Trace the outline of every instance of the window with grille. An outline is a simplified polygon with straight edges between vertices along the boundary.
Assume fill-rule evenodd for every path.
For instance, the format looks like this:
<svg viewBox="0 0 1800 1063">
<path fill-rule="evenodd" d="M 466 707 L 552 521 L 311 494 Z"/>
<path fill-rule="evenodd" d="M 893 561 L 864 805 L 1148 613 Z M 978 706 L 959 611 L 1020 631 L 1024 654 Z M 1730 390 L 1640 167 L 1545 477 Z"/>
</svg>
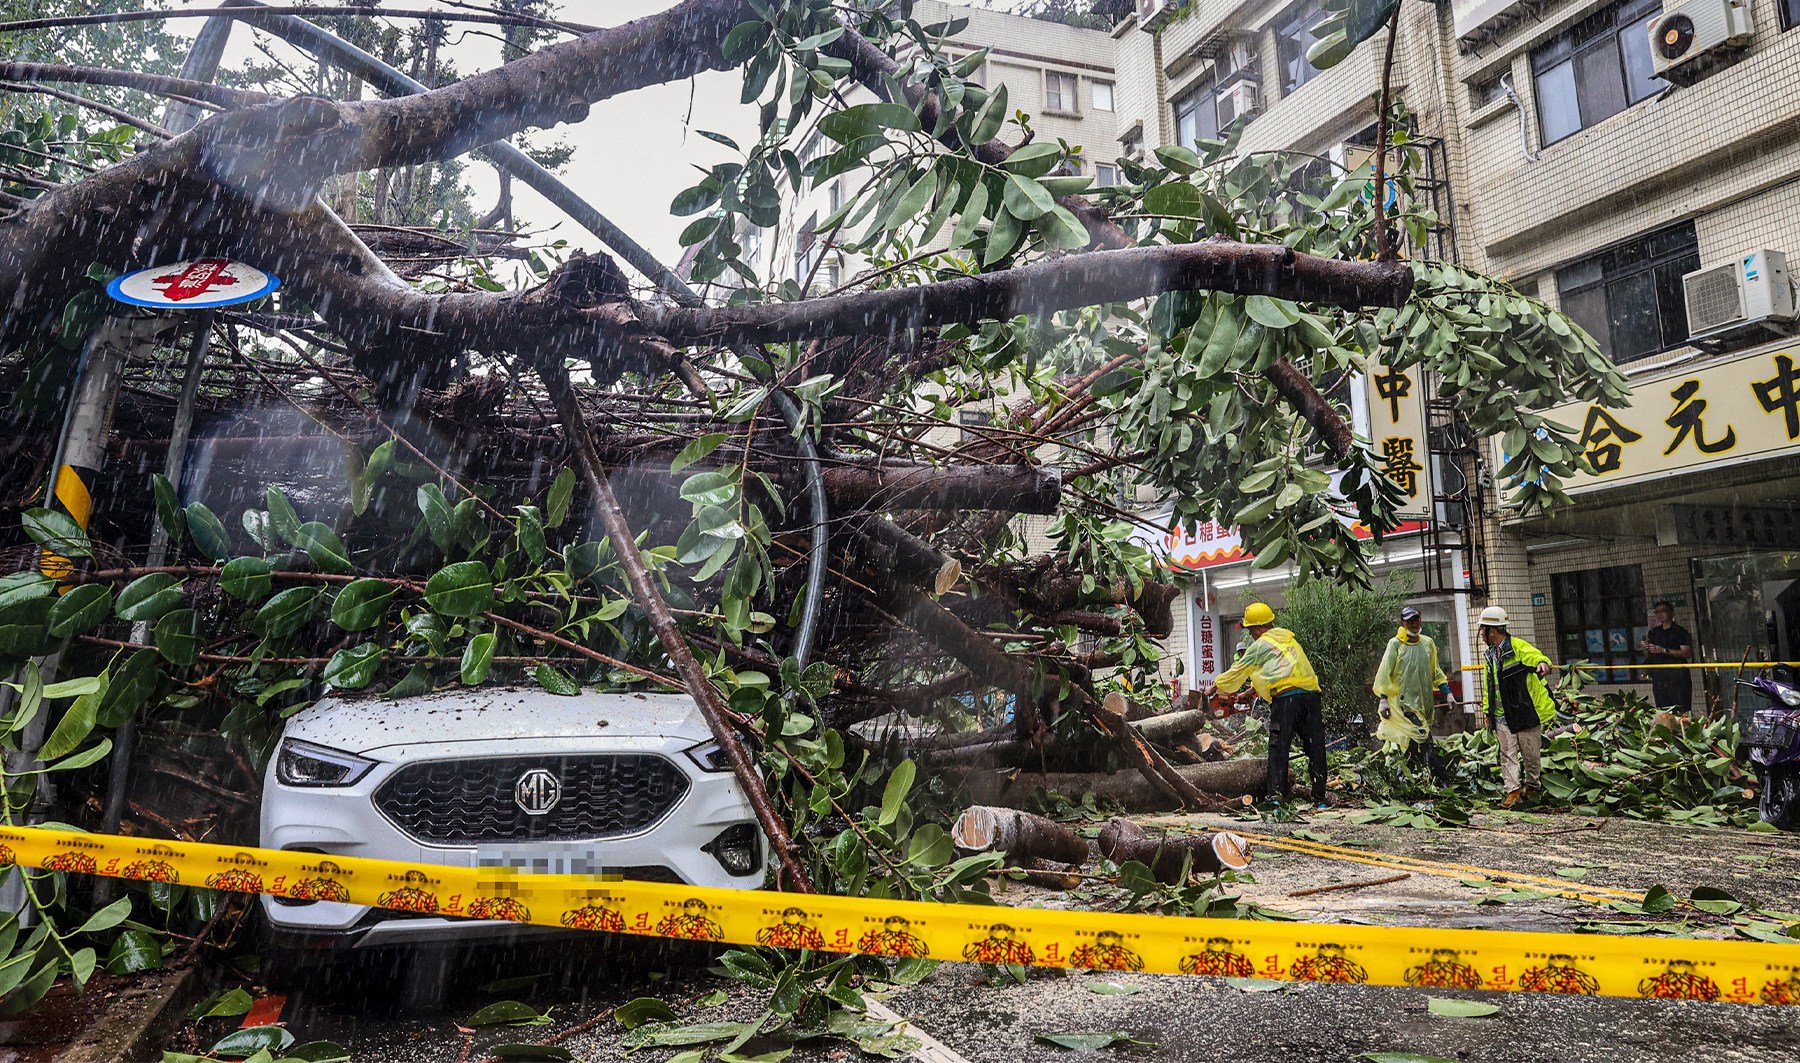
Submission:
<svg viewBox="0 0 1800 1063">
<path fill-rule="evenodd" d="M 1562 309 L 1593 336 L 1602 350 L 1616 363 L 1625 363 L 1682 345 L 1689 335 L 1682 276 L 1701 268 L 1694 225 L 1688 222 L 1634 238 L 1557 271 L 1557 280 Z"/>
<path fill-rule="evenodd" d="M 1276 23 L 1277 56 L 1283 96 L 1291 93 L 1320 73 L 1307 59 L 1307 53 L 1317 39 L 1313 31 L 1323 19 L 1324 15 L 1318 0 L 1306 0 Z"/>
<path fill-rule="evenodd" d="M 1559 653 L 1551 655 L 1565 662 L 1584 660 L 1595 666 L 1596 682 L 1623 683 L 1632 682 L 1633 665 L 1641 659 L 1636 647 L 1647 632 L 1645 595 L 1640 565 L 1598 568 L 1552 575 L 1552 585 Z"/>
<path fill-rule="evenodd" d="M 1046 110 L 1057 112 L 1072 113 L 1078 111 L 1078 85 L 1076 75 L 1053 72 L 1046 72 Z"/>
<path fill-rule="evenodd" d="M 1196 150 L 1199 141 L 1218 139 L 1220 130 L 1217 106 L 1217 86 L 1208 78 L 1173 102 L 1176 130 L 1176 141 L 1181 146 Z"/>
</svg>

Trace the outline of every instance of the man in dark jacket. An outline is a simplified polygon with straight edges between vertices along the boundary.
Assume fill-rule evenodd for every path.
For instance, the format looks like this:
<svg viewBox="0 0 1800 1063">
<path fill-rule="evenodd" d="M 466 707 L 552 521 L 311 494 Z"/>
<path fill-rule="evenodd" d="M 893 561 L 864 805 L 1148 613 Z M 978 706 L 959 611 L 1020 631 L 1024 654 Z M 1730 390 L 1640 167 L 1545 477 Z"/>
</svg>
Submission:
<svg viewBox="0 0 1800 1063">
<path fill-rule="evenodd" d="M 1507 631 L 1508 615 L 1502 607 L 1490 606 L 1480 615 L 1480 633 L 1486 649 L 1483 677 L 1483 713 L 1498 737 L 1501 772 L 1507 793 L 1501 807 L 1511 809 L 1540 788 L 1542 727 L 1555 717 L 1555 703 L 1544 681 L 1554 666 L 1541 651 Z"/>
</svg>

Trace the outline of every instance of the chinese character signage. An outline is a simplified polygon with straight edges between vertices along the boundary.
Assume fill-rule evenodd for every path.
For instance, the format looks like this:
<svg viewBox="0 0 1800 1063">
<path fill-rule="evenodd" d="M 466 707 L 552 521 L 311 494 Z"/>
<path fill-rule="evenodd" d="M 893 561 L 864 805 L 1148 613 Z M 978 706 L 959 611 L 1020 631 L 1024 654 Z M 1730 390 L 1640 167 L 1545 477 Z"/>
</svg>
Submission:
<svg viewBox="0 0 1800 1063">
<path fill-rule="evenodd" d="M 1433 494 L 1426 429 L 1425 398 L 1419 367 L 1398 369 L 1383 365 L 1374 365 L 1367 376 L 1370 433 L 1385 476 L 1400 489 L 1404 497 L 1397 511 L 1403 518 L 1426 519 L 1433 514 Z"/>
<path fill-rule="evenodd" d="M 1682 374 L 1632 384 L 1629 408 L 1613 410 L 1578 402 L 1547 411 L 1546 418 L 1575 429 L 1595 473 L 1578 473 L 1566 480 L 1565 488 L 1575 494 L 1635 483 L 1662 476 L 1800 452 L 1800 351 L 1774 351 L 1745 356 Z"/>
</svg>

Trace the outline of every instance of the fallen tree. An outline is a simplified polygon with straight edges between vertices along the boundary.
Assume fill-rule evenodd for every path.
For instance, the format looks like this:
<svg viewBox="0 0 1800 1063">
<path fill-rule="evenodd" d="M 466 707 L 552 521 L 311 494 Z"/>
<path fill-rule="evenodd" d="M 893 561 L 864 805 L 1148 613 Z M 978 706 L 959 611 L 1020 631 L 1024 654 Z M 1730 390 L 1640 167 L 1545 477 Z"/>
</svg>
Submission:
<svg viewBox="0 0 1800 1063">
<path fill-rule="evenodd" d="M 1210 875 L 1226 871 L 1240 871 L 1249 867 L 1251 860 L 1249 843 L 1240 835 L 1225 830 L 1209 834 L 1179 835 L 1160 830 L 1150 831 L 1128 819 L 1116 818 L 1104 824 L 1098 839 L 1098 848 L 1102 855 L 1117 864 L 1133 861 L 1146 865 L 1160 882 L 1170 885 L 1180 885 L 1192 874 Z"/>
</svg>

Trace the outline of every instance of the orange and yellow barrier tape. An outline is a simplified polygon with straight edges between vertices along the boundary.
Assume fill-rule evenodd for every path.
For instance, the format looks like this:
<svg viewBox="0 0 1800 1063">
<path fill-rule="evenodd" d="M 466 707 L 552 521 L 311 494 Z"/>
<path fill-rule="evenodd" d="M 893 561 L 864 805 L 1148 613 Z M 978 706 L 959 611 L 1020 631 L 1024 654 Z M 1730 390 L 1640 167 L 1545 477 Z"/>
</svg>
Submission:
<svg viewBox="0 0 1800 1063">
<path fill-rule="evenodd" d="M 1772 1004 L 1800 1004 L 1800 947 L 1744 941 L 1228 920 L 921 902 L 735 890 L 403 862 L 13 827 L 0 829 L 0 861 L 37 868 L 463 917 L 689 940 L 942 960 L 1318 982 Z"/>
</svg>

